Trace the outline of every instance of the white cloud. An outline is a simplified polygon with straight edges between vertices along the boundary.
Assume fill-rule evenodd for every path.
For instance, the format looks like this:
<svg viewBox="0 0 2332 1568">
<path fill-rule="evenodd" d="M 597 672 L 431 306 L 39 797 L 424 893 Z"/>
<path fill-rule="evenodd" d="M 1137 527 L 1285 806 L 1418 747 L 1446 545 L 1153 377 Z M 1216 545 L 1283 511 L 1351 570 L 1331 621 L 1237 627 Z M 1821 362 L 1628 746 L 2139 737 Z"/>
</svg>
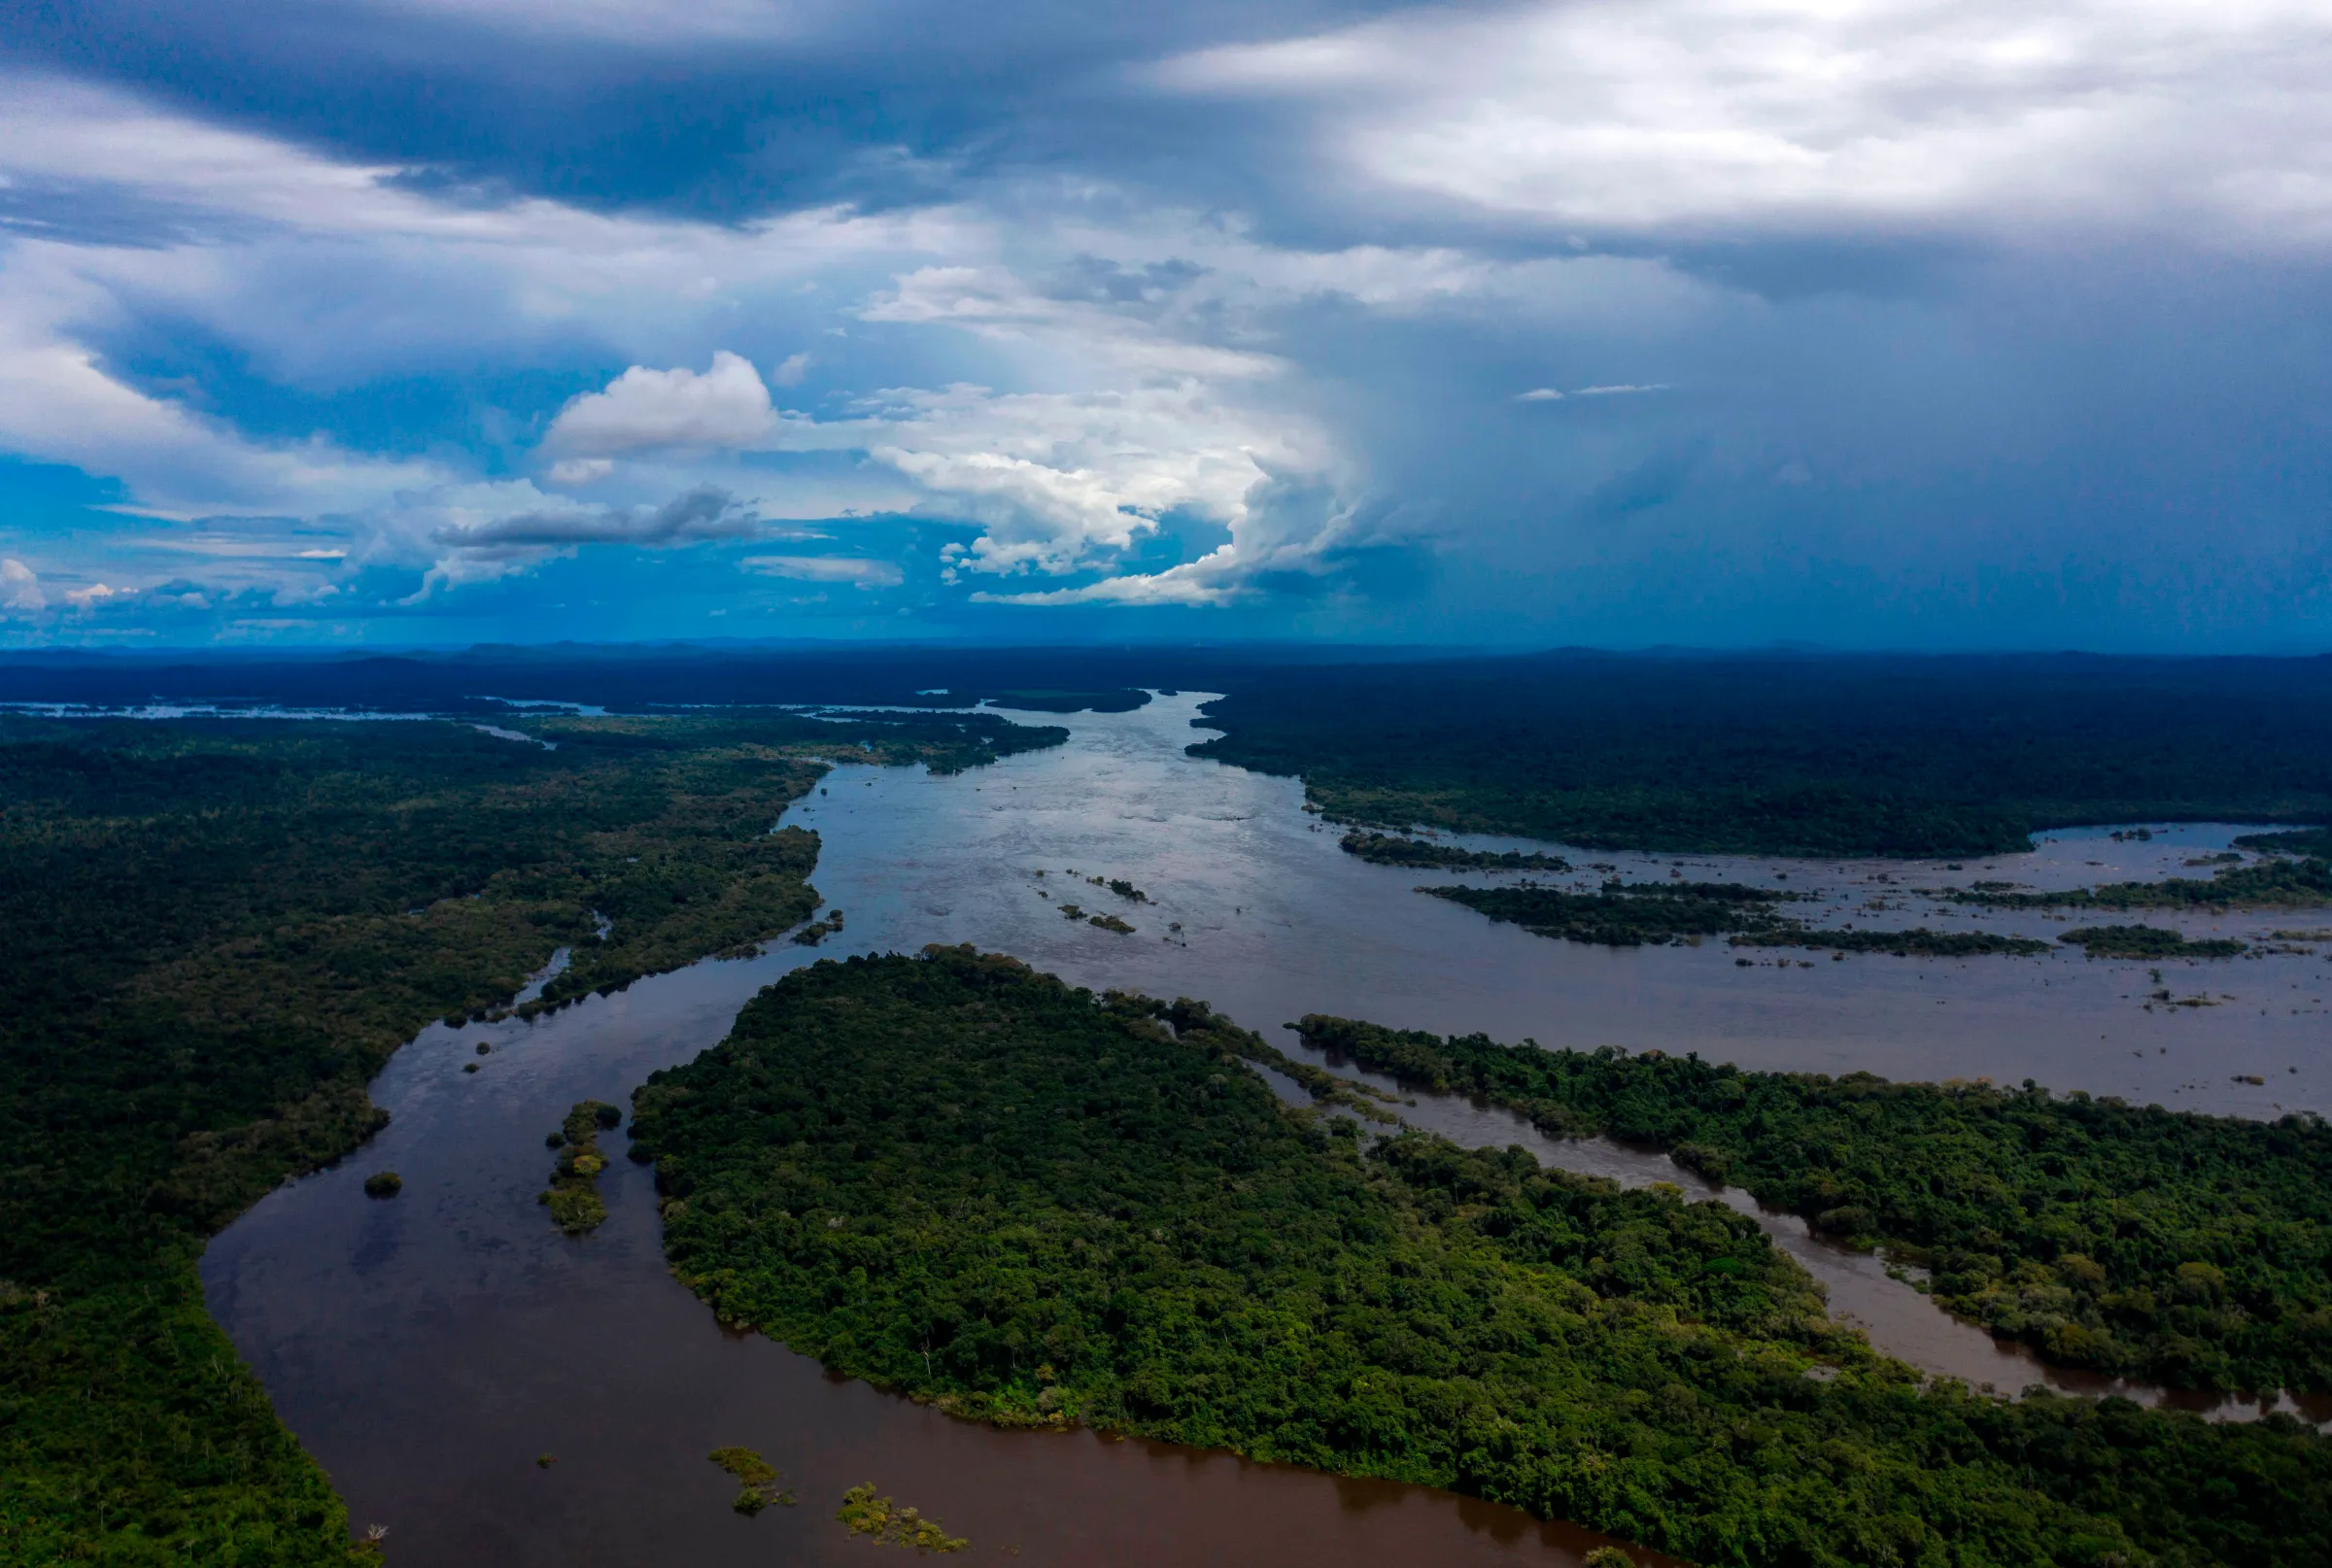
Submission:
<svg viewBox="0 0 2332 1568">
<path fill-rule="evenodd" d="M 1615 384 L 1592 386 L 1577 389 L 1568 395 L 1576 397 L 1621 395 L 1648 393 L 1668 390 L 1667 384 Z"/>
<path fill-rule="evenodd" d="M 549 450 L 584 458 L 607 458 L 660 448 L 733 450 L 758 445 L 770 432 L 775 419 L 767 388 L 748 359 L 725 350 L 714 353 L 709 370 L 700 374 L 683 367 L 661 371 L 634 364 L 600 392 L 582 394 L 569 401 L 554 421 L 543 445 Z"/>
<path fill-rule="evenodd" d="M 22 562 L 14 558 L 0 558 L 0 611 L 17 614 L 37 613 L 47 607 L 48 600 L 41 587 L 38 575 Z"/>
<path fill-rule="evenodd" d="M 1061 575 L 1103 567 L 1171 513 L 1224 526 L 1234 537 L 1206 581 L 1233 579 L 1257 549 L 1251 496 L 1276 473 L 1356 480 L 1333 442 L 1290 398 L 1292 366 L 1268 347 L 1268 313 L 1328 293 L 1397 311 L 1497 292 L 1536 305 L 1601 266 L 1659 274 L 1660 264 L 1583 259 L 1562 275 L 1429 249 L 1294 253 L 1257 244 L 1216 216 L 1142 208 L 1115 225 L 1080 219 L 1092 195 L 1041 188 L 1009 217 L 957 205 L 866 216 L 836 210 L 729 226 L 591 213 L 537 199 L 498 204 L 431 198 L 388 165 L 343 164 L 263 137 L 213 128 L 111 92 L 18 76 L 0 96 L 0 174 L 132 193 L 184 222 L 145 248 L 53 238 L 14 243 L 0 283 L 0 448 L 120 480 L 132 508 L 177 519 L 328 519 L 349 549 L 292 577 L 266 549 L 253 552 L 248 587 L 314 595 L 321 572 L 396 564 L 429 571 L 429 589 L 521 572 L 590 541 L 674 542 L 651 536 L 662 498 L 712 484 L 750 497 L 756 518 L 912 509 L 977 522 L 985 531 L 958 565 L 969 573 Z M 578 338 L 624 352 L 632 368 L 558 411 L 539 442 L 541 485 L 589 491 L 590 502 L 461 471 L 459 456 L 375 458 L 325 439 L 256 440 L 192 404 L 123 380 L 89 344 L 154 318 L 187 320 L 237 348 L 259 373 L 302 388 L 344 387 L 474 356 Z M 797 311 L 811 279 L 823 312 L 877 325 L 918 370 L 975 359 L 992 385 L 909 386 L 809 414 L 779 414 L 738 337 L 715 348 L 750 300 Z M 866 375 L 868 338 L 819 349 L 822 373 Z M 749 460 L 760 453 L 867 455 L 871 462 L 773 469 Z M 1070 261 L 1127 271 L 1082 293 L 1052 275 Z M 811 358 L 801 351 L 772 362 L 776 386 L 801 385 Z M 708 356 L 672 366 L 673 344 Z"/>
<path fill-rule="evenodd" d="M 614 471 L 615 463 L 610 458 L 576 458 L 555 461 L 547 472 L 548 482 L 562 486 L 576 487 L 592 484 L 606 478 Z"/>
<path fill-rule="evenodd" d="M 2314 0 L 1543 0 L 1468 16 L 1433 6 L 1306 38 L 1210 50 L 1167 62 L 1157 78 L 1180 91 L 1271 98 L 1312 105 L 1320 152 L 1382 192 L 1389 190 L 1561 228 L 1740 237 L 1744 232 L 1958 230 L 2055 233 L 2085 225 L 2140 226 L 2191 243 L 2326 242 L 2332 229 L 2332 11 Z"/>
<path fill-rule="evenodd" d="M 817 583 L 848 584 L 863 589 L 897 587 L 905 580 L 902 569 L 894 562 L 855 558 L 785 556 L 754 556 L 743 558 L 740 563 L 748 571 L 794 580 Z"/>
<path fill-rule="evenodd" d="M 1227 526 L 1236 533 L 1248 519 L 1250 494 L 1275 465 L 1311 471 L 1329 461 L 1324 443 L 1295 418 L 1261 415 L 1195 377 L 1128 390 L 1075 393 L 1002 393 L 976 385 L 879 392 L 850 418 L 823 423 L 793 416 L 781 421 L 776 445 L 789 450 L 863 450 L 921 488 L 931 510 L 976 518 L 987 527 L 964 560 L 975 571 L 1065 573 L 1128 547 L 1167 513 L 1180 511 Z"/>
<path fill-rule="evenodd" d="M 71 272 L 51 246 L 20 246 L 0 280 L 0 449 L 118 478 L 128 484 L 134 508 L 160 516 L 312 514 L 377 503 L 401 488 L 443 481 L 444 471 L 429 461 L 379 459 L 346 451 L 326 439 L 257 442 L 174 401 L 142 392 L 108 372 L 78 336 L 95 326 L 118 324 L 119 309 L 107 291 Z"/>
<path fill-rule="evenodd" d="M 1542 387 L 1517 394 L 1515 400 L 1528 402 L 1561 400 L 1564 395 L 1560 390 Z"/>
</svg>

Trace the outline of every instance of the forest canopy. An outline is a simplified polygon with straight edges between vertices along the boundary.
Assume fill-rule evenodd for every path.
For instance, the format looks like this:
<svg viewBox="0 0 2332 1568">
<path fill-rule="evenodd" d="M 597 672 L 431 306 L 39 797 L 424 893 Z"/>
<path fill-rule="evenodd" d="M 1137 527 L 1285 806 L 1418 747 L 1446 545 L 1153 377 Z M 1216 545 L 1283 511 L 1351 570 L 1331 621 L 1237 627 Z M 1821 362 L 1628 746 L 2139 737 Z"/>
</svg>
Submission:
<svg viewBox="0 0 2332 1568">
<path fill-rule="evenodd" d="M 1522 657 L 1257 670 L 1227 680 L 1203 711 L 1223 735 L 1192 745 L 1192 754 L 1304 779 L 1309 800 L 1339 823 L 1398 830 L 1415 825 L 1538 837 L 1590 847 L 1717 853 L 1945 857 L 2023 850 L 2036 831 L 2052 826 L 2175 820 L 2319 824 L 2332 818 L 2332 660 L 2176 660 L 2070 657 L 1641 656 L 1571 652 Z"/>
<path fill-rule="evenodd" d="M 2187 1564 L 2323 1560 L 2332 1547 L 2332 1445 L 2286 1417 L 2241 1426 L 2046 1394 L 2012 1403 L 1924 1381 L 1824 1315 L 1818 1286 L 1749 1220 L 1719 1204 L 1541 1169 L 1524 1150 L 1471 1151 L 1413 1132 L 1370 1142 L 1351 1119 L 1284 1106 L 1243 1060 L 1260 1042 L 1202 1007 L 1079 991 L 1006 958 L 939 949 L 797 970 L 745 1007 L 727 1041 L 636 1091 L 634 1136 L 656 1156 L 669 1259 L 727 1325 L 758 1329 L 844 1372 L 971 1417 L 1034 1426 L 1076 1422 L 1335 1471 L 1442 1485 L 1587 1524 L 1704 1564 Z"/>
<path fill-rule="evenodd" d="M 1554 1050 L 1307 1015 L 1298 1025 L 1308 1045 L 1427 1089 L 1479 1095 L 1522 1112 L 1556 1137 L 1605 1135 L 1669 1149 L 1675 1162 L 1806 1218 L 1818 1229 L 1931 1267 L 1933 1292 L 1942 1304 L 2064 1364 L 2191 1387 L 2332 1391 L 2332 1127 L 2308 1114 L 2266 1123 L 2133 1107 L 2114 1099 L 1965 1083 L 1893 1083 L 1865 1073 L 1836 1077 L 1752 1072 L 1657 1052 Z"/>
<path fill-rule="evenodd" d="M 204 1309 L 192 1263 L 204 1238 L 279 1181 L 340 1156 L 383 1122 L 364 1086 L 393 1050 L 429 1021 L 499 1007 L 563 944 L 575 959 L 545 992 L 552 1005 L 776 935 L 813 911 L 814 835 L 772 828 L 832 758 L 959 767 L 1061 737 L 980 714 L 822 722 L 783 713 L 735 710 L 684 718 L 520 720 L 556 749 L 447 723 L 56 721 L 0 714 L 0 921 L 10 947 L 0 985 L 0 1560 L 301 1564 L 345 1561 L 349 1546 L 343 1510 Z"/>
</svg>

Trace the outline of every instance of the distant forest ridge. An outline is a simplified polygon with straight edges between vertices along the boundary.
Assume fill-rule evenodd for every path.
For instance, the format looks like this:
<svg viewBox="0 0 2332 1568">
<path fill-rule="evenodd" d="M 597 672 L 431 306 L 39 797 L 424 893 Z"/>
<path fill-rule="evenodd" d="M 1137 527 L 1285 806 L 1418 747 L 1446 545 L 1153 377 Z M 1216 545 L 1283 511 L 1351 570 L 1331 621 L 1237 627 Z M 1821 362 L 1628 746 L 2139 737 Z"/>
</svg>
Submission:
<svg viewBox="0 0 2332 1568">
<path fill-rule="evenodd" d="M 2332 821 L 2332 659 L 2166 659 L 2058 655 L 1616 654 L 1570 650 L 1520 656 L 1422 656 L 1413 651 L 1297 646 L 1002 648 L 822 645 L 483 647 L 448 654 L 252 656 L 52 653 L 0 655 L 0 702 L 238 702 L 487 713 L 510 702 L 569 701 L 628 712 L 682 705 L 778 702 L 965 707 L 979 701 L 1060 713 L 1129 710 L 1154 690 L 1216 692 L 1195 755 L 1304 780 L 1311 801 L 1332 819 L 1358 827 L 1499 833 L 1605 849 L 1952 858 L 2018 850 L 2042 828 L 2103 823 L 2220 819 L 2305 827 Z"/>
</svg>

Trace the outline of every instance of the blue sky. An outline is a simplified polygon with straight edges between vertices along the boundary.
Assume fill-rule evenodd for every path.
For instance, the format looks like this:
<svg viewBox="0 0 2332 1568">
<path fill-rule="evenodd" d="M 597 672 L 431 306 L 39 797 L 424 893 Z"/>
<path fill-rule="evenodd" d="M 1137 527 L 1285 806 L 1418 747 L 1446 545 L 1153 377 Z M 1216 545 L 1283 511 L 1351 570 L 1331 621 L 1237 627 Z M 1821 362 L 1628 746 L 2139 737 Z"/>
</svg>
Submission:
<svg viewBox="0 0 2332 1568">
<path fill-rule="evenodd" d="M 2320 0 L 1553 0 L 1423 6 L 1276 0 L 1158 7 L 806 0 L 84 0 L 0 18 L 0 643 L 412 643 L 670 636 L 1286 637 L 1460 642 L 2292 651 L 2332 647 L 2332 20 Z"/>
</svg>

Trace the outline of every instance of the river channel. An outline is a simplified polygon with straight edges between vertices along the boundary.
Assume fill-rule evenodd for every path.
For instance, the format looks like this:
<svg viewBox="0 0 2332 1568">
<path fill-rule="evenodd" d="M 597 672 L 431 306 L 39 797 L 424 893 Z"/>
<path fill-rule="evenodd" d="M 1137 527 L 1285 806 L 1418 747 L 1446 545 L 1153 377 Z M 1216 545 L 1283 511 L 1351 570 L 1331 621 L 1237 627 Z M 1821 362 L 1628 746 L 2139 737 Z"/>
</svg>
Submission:
<svg viewBox="0 0 2332 1568">
<path fill-rule="evenodd" d="M 823 836 L 816 884 L 847 925 L 819 950 L 778 942 L 759 958 L 700 964 L 533 1021 L 423 1032 L 373 1085 L 392 1126 L 341 1166 L 279 1189 L 214 1241 L 202 1266 L 211 1306 L 362 1524 L 386 1524 L 394 1561 L 503 1568 L 839 1561 L 865 1549 L 832 1521 L 842 1489 L 868 1480 L 989 1550 L 1036 1561 L 1153 1565 L 1577 1561 L 1596 1537 L 1423 1488 L 1355 1483 L 1133 1441 L 988 1431 L 840 1380 L 760 1337 L 729 1335 L 664 1270 L 648 1172 L 618 1160 L 601 1182 L 611 1218 L 582 1242 L 556 1233 L 535 1201 L 551 1163 L 542 1137 L 577 1098 L 623 1100 L 647 1074 L 716 1043 L 744 1001 L 799 963 L 967 940 L 1085 983 L 1198 997 L 1296 1050 L 1281 1024 L 1310 1010 L 1550 1044 L 1690 1050 L 1751 1067 L 2020 1081 L 2255 1117 L 2326 1107 L 2332 1080 L 2325 1041 L 2326 944 L 2269 933 L 2332 928 L 2331 912 L 2181 920 L 2188 933 L 2244 935 L 2275 952 L 2208 966 L 2158 966 L 2175 995 L 2210 1005 L 2150 1009 L 2147 966 L 2080 958 L 1932 960 L 1761 951 L 1747 969 L 1723 944 L 1613 950 L 1544 940 L 1410 889 L 1444 875 L 1358 863 L 1303 810 L 1299 784 L 1183 757 L 1198 698 L 1183 694 L 1128 714 L 1070 716 L 1070 743 L 946 778 L 905 769 L 840 767 L 785 818 Z M 1928 895 L 1980 876 L 2044 887 L 2173 873 L 2224 849 L 2238 826 L 2156 826 L 2144 841 L 2093 831 L 2054 835 L 2030 854 L 1946 868 L 1570 853 L 1582 875 L 1757 880 L 1822 894 L 1821 923 L 1938 926 L 1973 917 Z M 2043 1379 L 2037 1363 L 1946 1317 L 1872 1259 L 1826 1245 L 1792 1218 L 1760 1220 L 1830 1286 L 1833 1309 L 1915 1364 L 2010 1389 Z M 1663 1159 L 1607 1143 L 1554 1143 L 1498 1110 L 1424 1096 L 1404 1116 L 1470 1142 L 1524 1143 L 1548 1161 L 1634 1180 L 1695 1181 Z M 804 1499 L 748 1520 L 726 1507 L 735 1484 L 703 1456 L 731 1443 L 759 1449 Z M 1124 917 L 1130 937 L 1062 917 L 1063 903 Z M 361 1177 L 387 1168 L 405 1178 L 399 1198 L 366 1200 Z M 2021 913 L 1987 925 L 2049 935 L 2051 917 Z M 1085 879 L 1129 880 L 1147 896 L 1134 903 Z"/>
</svg>

